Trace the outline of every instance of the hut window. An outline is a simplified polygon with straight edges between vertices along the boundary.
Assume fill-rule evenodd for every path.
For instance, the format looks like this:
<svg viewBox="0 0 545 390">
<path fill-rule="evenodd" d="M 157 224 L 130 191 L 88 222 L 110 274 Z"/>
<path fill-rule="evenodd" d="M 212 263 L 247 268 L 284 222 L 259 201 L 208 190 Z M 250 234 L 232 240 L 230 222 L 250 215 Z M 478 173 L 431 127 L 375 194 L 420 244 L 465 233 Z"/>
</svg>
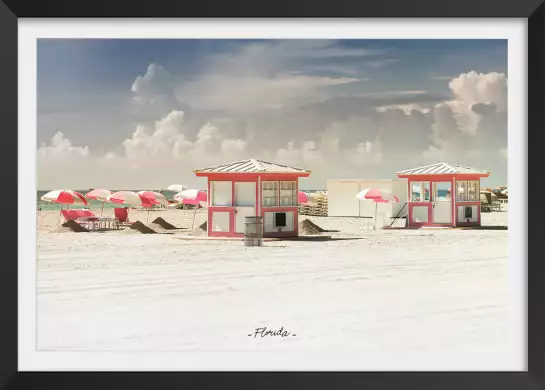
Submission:
<svg viewBox="0 0 545 390">
<path fill-rule="evenodd" d="M 297 198 L 296 181 L 281 181 L 280 184 L 280 206 L 297 206 Z"/>
<path fill-rule="evenodd" d="M 478 180 L 474 180 L 470 181 L 456 181 L 456 201 L 478 201 L 479 199 L 480 188 L 480 184 Z"/>
<path fill-rule="evenodd" d="M 476 201 L 478 200 L 479 188 L 479 181 L 468 181 L 468 201 Z"/>
<path fill-rule="evenodd" d="M 278 206 L 278 200 L 279 192 L 278 194 L 279 182 L 277 181 L 262 181 L 262 207 L 273 207 Z"/>
<path fill-rule="evenodd" d="M 411 201 L 414 202 L 420 202 L 421 200 L 421 182 L 412 182 L 411 185 Z"/>
<path fill-rule="evenodd" d="M 466 194 L 467 190 L 467 181 L 456 181 L 456 200 L 459 201 L 465 201 L 467 198 Z"/>
<path fill-rule="evenodd" d="M 434 182 L 433 185 L 433 200 L 436 201 L 450 201 L 451 193 L 451 182 Z"/>
<path fill-rule="evenodd" d="M 212 181 L 211 184 L 211 206 L 232 206 L 232 181 Z"/>
<path fill-rule="evenodd" d="M 275 213 L 274 223 L 274 227 L 286 227 L 286 213 Z"/>
<path fill-rule="evenodd" d="M 430 184 L 429 180 L 424 182 L 411 182 L 411 202 L 428 202 L 430 199 Z"/>
<path fill-rule="evenodd" d="M 424 201 L 430 201 L 430 182 L 428 181 L 424 181 L 426 182 L 422 182 L 423 193 Z"/>
</svg>

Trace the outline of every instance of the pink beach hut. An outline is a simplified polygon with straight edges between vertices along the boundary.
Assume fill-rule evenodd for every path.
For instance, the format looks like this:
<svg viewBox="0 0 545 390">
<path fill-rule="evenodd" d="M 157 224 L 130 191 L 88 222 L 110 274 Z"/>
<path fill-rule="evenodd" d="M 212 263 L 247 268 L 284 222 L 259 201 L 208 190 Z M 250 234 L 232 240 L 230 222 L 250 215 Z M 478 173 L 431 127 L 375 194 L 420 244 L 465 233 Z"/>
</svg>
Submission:
<svg viewBox="0 0 545 390">
<path fill-rule="evenodd" d="M 408 179 L 408 227 L 434 226 L 438 227 L 481 226 L 480 187 L 480 180 L 489 176 L 489 171 L 442 162 L 397 172 L 397 177 Z M 426 192 L 432 196 L 425 196 Z"/>
<path fill-rule="evenodd" d="M 298 235 L 298 196 L 299 178 L 309 176 L 311 171 L 253 159 L 201 169 L 193 171 L 199 177 L 206 177 L 208 181 L 208 236 L 243 236 L 246 216 L 262 216 L 264 222 L 263 237 L 290 237 Z"/>
</svg>

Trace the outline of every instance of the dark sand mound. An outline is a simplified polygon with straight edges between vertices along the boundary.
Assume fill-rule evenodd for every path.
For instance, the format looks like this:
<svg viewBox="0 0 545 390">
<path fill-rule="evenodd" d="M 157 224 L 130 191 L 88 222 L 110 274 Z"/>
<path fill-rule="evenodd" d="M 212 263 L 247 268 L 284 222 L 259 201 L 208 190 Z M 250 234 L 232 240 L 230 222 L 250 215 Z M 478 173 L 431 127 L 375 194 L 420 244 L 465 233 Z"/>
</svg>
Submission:
<svg viewBox="0 0 545 390">
<path fill-rule="evenodd" d="M 156 231 L 147 226 L 141 222 L 140 221 L 136 221 L 130 225 L 130 228 L 140 232 L 140 233 L 147 234 L 153 234 L 157 233 Z"/>
<path fill-rule="evenodd" d="M 161 217 L 159 217 L 152 221 L 152 224 L 155 224 L 160 226 L 164 229 L 169 230 L 179 229 L 177 227 L 171 224 Z"/>
<path fill-rule="evenodd" d="M 299 233 L 305 235 L 319 235 L 321 232 L 317 227 L 316 225 L 312 223 L 307 219 L 306 219 L 299 223 Z"/>
<path fill-rule="evenodd" d="M 62 224 L 62 228 L 63 227 L 67 228 L 74 232 L 88 232 L 90 231 L 75 221 L 74 220 L 70 220 Z"/>
<path fill-rule="evenodd" d="M 157 233 L 168 234 L 166 233 L 173 234 L 172 229 L 166 229 L 164 228 L 160 225 L 153 223 L 151 223 L 146 226 L 153 230 Z"/>
<path fill-rule="evenodd" d="M 191 236 L 203 236 L 207 235 L 207 222 L 204 222 L 199 226 L 194 229 L 190 233 Z"/>
<path fill-rule="evenodd" d="M 314 229 L 322 233 L 323 232 L 339 232 L 339 230 L 330 230 L 324 229 L 314 223 L 310 220 L 308 219 L 306 219 L 302 222 L 305 222 Z"/>
</svg>

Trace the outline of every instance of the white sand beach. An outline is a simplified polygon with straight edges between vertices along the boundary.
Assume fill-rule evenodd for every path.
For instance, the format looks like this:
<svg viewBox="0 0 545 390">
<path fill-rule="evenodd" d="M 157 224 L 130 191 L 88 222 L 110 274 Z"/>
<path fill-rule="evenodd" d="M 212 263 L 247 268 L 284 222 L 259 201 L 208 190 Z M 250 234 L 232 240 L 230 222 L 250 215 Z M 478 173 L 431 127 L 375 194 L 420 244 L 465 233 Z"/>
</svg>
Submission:
<svg viewBox="0 0 545 390">
<path fill-rule="evenodd" d="M 244 247 L 241 241 L 179 240 L 184 233 L 147 235 L 125 231 L 97 233 L 48 232 L 55 227 L 58 212 L 39 210 L 37 245 L 37 313 L 38 321 L 37 348 L 41 350 L 134 351 L 164 350 L 173 351 L 350 351 L 374 354 L 400 353 L 414 351 L 439 354 L 447 359 L 451 354 L 469 359 L 492 359 L 499 368 L 507 366 L 509 359 L 508 296 L 508 230 L 458 230 L 454 229 L 376 230 L 361 229 L 361 218 L 308 217 L 323 228 L 341 230 L 332 237 L 357 238 L 353 240 L 311 241 L 270 241 L 263 247 Z M 170 210 L 150 213 L 150 222 L 158 215 L 177 226 L 190 227 L 193 211 Z M 296 336 L 282 337 L 253 337 L 254 329 L 261 327 L 276 329 L 282 327 Z M 507 225 L 507 212 L 483 213 L 483 225 Z M 147 213 L 131 211 L 131 219 L 146 222 Z"/>
</svg>

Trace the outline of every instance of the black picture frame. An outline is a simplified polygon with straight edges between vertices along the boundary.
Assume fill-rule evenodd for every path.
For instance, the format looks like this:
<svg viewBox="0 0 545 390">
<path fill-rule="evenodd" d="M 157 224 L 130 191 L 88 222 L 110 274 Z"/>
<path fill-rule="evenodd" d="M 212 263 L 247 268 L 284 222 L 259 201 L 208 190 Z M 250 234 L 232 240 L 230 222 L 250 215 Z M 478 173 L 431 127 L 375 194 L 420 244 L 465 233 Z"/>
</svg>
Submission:
<svg viewBox="0 0 545 390">
<path fill-rule="evenodd" d="M 172 0 L 156 0 L 152 2 L 51 0 L 0 0 L 0 115 L 3 131 L 0 139 L 2 166 L 2 186 L 11 199 L 4 199 L 10 206 L 3 208 L 0 240 L 3 255 L 0 261 L 0 389 L 102 389 L 219 388 L 228 384 L 238 388 L 267 389 L 277 388 L 402 389 L 545 389 L 545 262 L 539 246 L 543 239 L 540 227 L 540 209 L 528 218 L 527 232 L 528 242 L 528 307 L 527 314 L 528 372 L 462 372 L 458 373 L 390 372 L 268 372 L 102 373 L 34 373 L 17 371 L 17 270 L 18 264 L 17 245 L 17 201 L 13 199 L 17 188 L 18 178 L 17 170 L 18 144 L 17 28 L 18 18 L 35 17 L 327 17 L 367 18 L 372 17 L 514 17 L 528 19 L 528 199 L 534 200 L 536 206 L 545 192 L 542 157 L 544 148 L 545 60 L 545 6 L 542 0 L 503 2 L 495 0 L 460 0 L 456 2 L 440 2 L 433 0 L 414 2 L 388 0 L 369 2 L 351 0 L 323 1 L 286 1 L 266 2 L 244 1 L 184 2 Z"/>
</svg>

